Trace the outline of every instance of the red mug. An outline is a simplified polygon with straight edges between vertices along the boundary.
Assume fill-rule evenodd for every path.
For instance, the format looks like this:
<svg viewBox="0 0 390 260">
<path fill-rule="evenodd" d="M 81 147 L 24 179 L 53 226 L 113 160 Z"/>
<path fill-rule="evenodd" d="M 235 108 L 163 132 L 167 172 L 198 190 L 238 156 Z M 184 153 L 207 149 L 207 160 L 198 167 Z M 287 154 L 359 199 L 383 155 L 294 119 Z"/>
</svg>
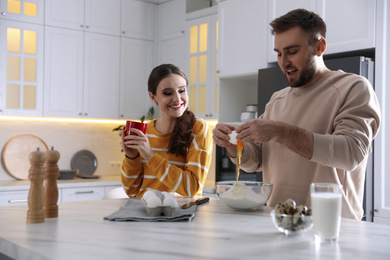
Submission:
<svg viewBox="0 0 390 260">
<path fill-rule="evenodd" d="M 147 125 L 148 124 L 134 121 L 127 121 L 126 123 L 125 132 L 125 136 L 130 135 L 136 135 L 135 133 L 130 131 L 130 128 L 133 128 L 138 129 L 144 133 L 144 134 L 146 133 Z"/>
</svg>

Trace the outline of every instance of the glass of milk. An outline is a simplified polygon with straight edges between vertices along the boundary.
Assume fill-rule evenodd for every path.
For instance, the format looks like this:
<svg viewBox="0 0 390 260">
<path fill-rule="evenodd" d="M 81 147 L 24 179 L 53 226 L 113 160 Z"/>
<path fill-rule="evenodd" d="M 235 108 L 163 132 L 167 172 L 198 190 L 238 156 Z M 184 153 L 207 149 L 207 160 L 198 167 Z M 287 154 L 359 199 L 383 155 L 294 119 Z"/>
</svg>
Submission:
<svg viewBox="0 0 390 260">
<path fill-rule="evenodd" d="M 342 186 L 337 184 L 331 183 L 312 183 L 310 188 L 311 196 L 311 204 L 313 223 L 314 236 L 316 241 L 324 242 L 325 241 L 337 241 L 339 236 L 341 216 L 342 196 Z"/>
</svg>

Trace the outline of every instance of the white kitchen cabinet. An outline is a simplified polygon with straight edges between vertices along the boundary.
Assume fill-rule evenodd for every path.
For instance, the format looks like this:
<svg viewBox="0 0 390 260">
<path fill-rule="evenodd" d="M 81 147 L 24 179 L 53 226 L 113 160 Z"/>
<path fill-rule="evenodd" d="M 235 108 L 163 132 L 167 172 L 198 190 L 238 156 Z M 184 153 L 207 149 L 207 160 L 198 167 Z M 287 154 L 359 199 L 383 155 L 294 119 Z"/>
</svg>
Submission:
<svg viewBox="0 0 390 260">
<path fill-rule="evenodd" d="M 116 119 L 119 115 L 119 107 L 118 103 L 119 95 L 120 37 L 91 33 L 85 33 L 78 31 L 50 27 L 46 27 L 45 80 L 44 116 L 84 117 L 93 118 L 107 118 Z"/>
<path fill-rule="evenodd" d="M 44 96 L 44 116 L 57 117 L 55 116 L 66 117 L 79 117 L 84 114 L 83 103 L 84 56 L 84 33 L 80 31 L 45 26 L 45 73 Z"/>
<path fill-rule="evenodd" d="M 292 10 L 299 8 L 303 8 L 315 12 L 317 8 L 317 2 L 312 0 L 293 0 L 295 1 L 287 0 L 269 0 L 268 12 L 267 36 L 268 40 L 267 55 L 267 62 L 277 62 L 277 55 L 274 49 L 274 37 L 271 33 L 271 26 L 268 25 L 271 22 L 275 19 L 287 13 Z"/>
<path fill-rule="evenodd" d="M 43 45 L 44 33 L 43 26 L 35 24 L 18 22 L 0 19 L 0 115 L 15 115 L 42 116 L 43 86 Z"/>
<path fill-rule="evenodd" d="M 3 192 L 0 193 L 0 206 L 6 206 L 23 205 L 27 205 L 28 200 L 28 196 L 29 190 L 27 189 L 25 190 L 19 190 Z"/>
<path fill-rule="evenodd" d="M 86 31 L 119 36 L 120 35 L 121 13 L 121 0 L 51 0 L 45 2 L 45 25 Z"/>
<path fill-rule="evenodd" d="M 188 60 L 186 59 L 187 55 L 187 43 L 186 38 L 183 36 L 179 37 L 165 40 L 159 42 L 158 51 L 158 64 L 167 64 L 165 63 L 173 64 L 179 67 L 184 71 L 187 76 L 188 72 L 186 68 L 188 67 Z"/>
<path fill-rule="evenodd" d="M 84 68 L 84 101 L 83 108 L 84 117 L 97 118 L 109 118 L 114 119 L 119 117 L 119 101 L 120 67 L 120 38 L 113 36 L 103 35 L 92 33 L 85 33 L 85 45 Z"/>
<path fill-rule="evenodd" d="M 121 59 L 120 102 L 120 117 L 126 119 L 139 119 L 144 115 L 146 115 L 149 108 L 152 104 L 148 94 L 148 81 L 149 75 L 153 67 L 153 47 L 154 45 L 152 41 L 138 40 L 135 39 L 121 38 Z"/>
<path fill-rule="evenodd" d="M 337 0 L 317 0 L 317 12 L 324 20 L 327 25 L 327 36 L 328 46 L 325 54 L 329 54 L 366 49 L 375 47 L 375 37 L 376 5 L 376 1 L 368 0 L 345 0 L 341 1 Z"/>
<path fill-rule="evenodd" d="M 154 40 L 154 29 L 156 13 L 156 7 L 154 4 L 148 3 L 132 0 L 122 0 L 121 17 L 121 36 L 124 37 L 147 40 Z"/>
<path fill-rule="evenodd" d="M 176 0 L 170 2 L 164 3 L 158 6 L 158 64 L 164 64 L 168 63 L 173 64 L 183 69 L 186 74 L 188 74 L 186 70 L 188 62 L 187 57 L 186 57 L 188 45 L 185 38 L 185 21 L 186 5 L 185 1 Z"/>
<path fill-rule="evenodd" d="M 268 19 L 267 15 L 268 9 L 268 2 L 261 0 L 231 0 L 220 2 L 218 6 L 219 34 L 219 56 L 218 63 L 219 77 L 226 77 L 239 76 L 253 74 L 257 74 L 258 69 L 267 67 L 267 36 L 269 32 Z"/>
<path fill-rule="evenodd" d="M 174 0 L 158 5 L 158 17 L 159 21 L 158 25 L 159 35 L 160 40 L 165 40 L 174 38 L 181 37 L 185 34 L 185 25 L 186 5 L 186 1 L 180 0 Z"/>
<path fill-rule="evenodd" d="M 187 70 L 189 101 L 189 108 L 197 116 L 206 119 L 218 119 L 218 89 L 219 89 L 216 63 L 218 52 L 218 42 L 217 38 L 218 18 L 217 14 L 213 14 L 197 18 L 186 21 L 186 29 L 189 33 L 187 35 L 187 55 L 188 59 L 186 72 Z"/>
<path fill-rule="evenodd" d="M 62 202 L 79 201 L 98 200 L 102 199 L 105 193 L 105 187 L 103 186 L 99 186 L 95 187 L 91 186 L 92 187 L 88 187 L 66 188 L 62 188 L 61 190 Z"/>
<path fill-rule="evenodd" d="M 43 24 L 44 18 L 44 0 L 0 0 L 0 19 L 4 19 L 22 22 L 38 24 Z"/>
<path fill-rule="evenodd" d="M 15 190 L 5 191 L 1 191 L 0 194 L 0 206 L 10 206 L 23 205 L 27 205 L 28 203 L 29 187 L 25 188 L 21 188 L 15 187 Z M 58 202 L 61 202 L 62 198 L 61 194 L 61 190 L 59 188 L 58 197 Z"/>
</svg>

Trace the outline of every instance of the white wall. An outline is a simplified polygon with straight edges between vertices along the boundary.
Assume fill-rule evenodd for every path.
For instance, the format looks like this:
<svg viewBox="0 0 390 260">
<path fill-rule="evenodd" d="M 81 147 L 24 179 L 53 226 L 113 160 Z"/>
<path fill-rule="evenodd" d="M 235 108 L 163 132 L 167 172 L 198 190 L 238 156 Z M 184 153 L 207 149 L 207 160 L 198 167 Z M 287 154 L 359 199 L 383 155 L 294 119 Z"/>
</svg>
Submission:
<svg viewBox="0 0 390 260">
<path fill-rule="evenodd" d="M 0 118 L 0 148 L 2 152 L 6 143 L 13 137 L 19 134 L 33 134 L 44 140 L 48 147 L 54 146 L 54 149 L 60 152 L 60 158 L 58 165 L 60 169 L 70 169 L 70 164 L 72 156 L 80 150 L 86 149 L 94 153 L 97 159 L 98 165 L 95 175 L 109 176 L 120 175 L 120 169 L 110 168 L 110 161 L 118 161 L 122 162 L 124 155 L 121 151 L 120 142 L 120 138 L 117 132 L 111 130 L 120 124 L 118 123 L 106 121 L 105 123 L 83 122 L 62 122 L 19 120 L 12 120 Z M 2 157 L 1 155 L 0 181 L 7 180 L 16 180 L 6 170 L 4 166 Z"/>
</svg>

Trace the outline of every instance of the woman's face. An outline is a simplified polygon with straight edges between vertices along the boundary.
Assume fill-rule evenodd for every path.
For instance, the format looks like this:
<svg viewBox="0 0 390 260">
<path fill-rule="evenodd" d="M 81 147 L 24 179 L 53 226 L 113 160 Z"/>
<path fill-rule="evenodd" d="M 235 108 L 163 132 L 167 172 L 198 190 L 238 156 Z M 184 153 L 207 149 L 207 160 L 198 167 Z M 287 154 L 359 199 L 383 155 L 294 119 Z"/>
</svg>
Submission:
<svg viewBox="0 0 390 260">
<path fill-rule="evenodd" d="M 156 95 L 153 95 L 150 91 L 149 94 L 152 99 L 159 107 L 161 111 L 163 117 L 167 117 L 176 118 L 181 116 L 188 107 L 188 96 L 186 84 L 186 80 L 182 77 L 176 74 L 170 74 L 170 75 L 161 80 L 158 86 L 157 85 Z"/>
</svg>

